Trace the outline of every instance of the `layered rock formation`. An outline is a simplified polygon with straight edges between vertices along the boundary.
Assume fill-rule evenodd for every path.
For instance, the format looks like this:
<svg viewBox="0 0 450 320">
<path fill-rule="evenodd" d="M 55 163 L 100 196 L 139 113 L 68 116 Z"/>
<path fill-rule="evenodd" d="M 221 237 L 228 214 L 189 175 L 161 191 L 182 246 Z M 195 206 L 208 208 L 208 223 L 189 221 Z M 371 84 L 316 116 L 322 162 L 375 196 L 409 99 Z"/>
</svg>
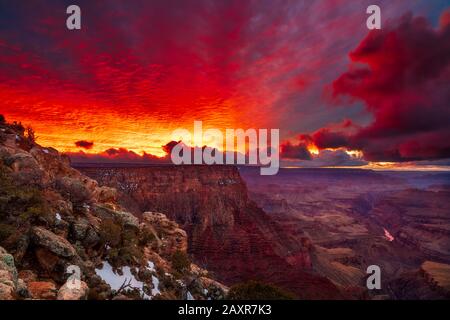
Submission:
<svg viewBox="0 0 450 320">
<path fill-rule="evenodd" d="M 425 261 L 420 267 L 419 269 L 408 271 L 403 273 L 388 283 L 388 291 L 393 298 L 415 300 L 421 299 L 436 300 L 446 300 L 450 299 L 450 265 L 448 264 L 438 263 L 429 261 Z"/>
<path fill-rule="evenodd" d="M 306 235 L 311 238 L 315 248 L 311 255 L 312 268 L 348 292 L 355 292 L 355 288 L 366 291 L 363 296 L 368 298 L 415 299 L 441 299 L 446 297 L 438 287 L 431 284 L 424 275 L 430 273 L 429 264 L 423 262 L 448 264 L 450 251 L 450 195 L 448 186 L 450 174 L 445 172 L 430 173 L 418 172 L 377 172 L 368 170 L 348 169 L 280 169 L 278 176 L 262 177 L 250 167 L 240 170 L 251 191 L 250 196 L 293 237 L 300 239 Z M 381 290 L 367 290 L 365 281 L 367 276 L 366 270 L 369 265 L 378 265 L 382 271 L 381 282 Z M 445 268 L 441 268 L 439 279 L 443 278 L 442 273 L 450 278 L 450 272 Z M 447 180 L 447 188 L 443 185 Z"/>
<path fill-rule="evenodd" d="M 307 237 L 293 237 L 253 202 L 248 198 L 246 186 L 239 173 L 238 168 L 231 166 L 148 166 L 144 167 L 79 167 L 79 170 L 97 181 L 103 186 L 116 188 L 120 191 L 119 198 L 120 202 L 138 214 L 149 210 L 162 212 L 179 223 L 189 234 L 189 250 L 195 258 L 196 262 L 212 271 L 222 280 L 230 284 L 252 279 L 279 285 L 295 293 L 302 298 L 340 298 L 345 297 L 332 282 L 314 273 L 311 267 L 311 251 L 313 247 Z"/>
<path fill-rule="evenodd" d="M 34 142 L 33 135 L 26 135 L 23 127 L 16 123 L 10 124 L 1 122 L 0 130 L 0 299 L 130 299 L 183 299 L 188 295 L 198 299 L 223 298 L 228 288 L 208 277 L 208 272 L 189 262 L 187 254 L 187 237 L 185 231 L 179 228 L 177 224 L 159 213 L 144 213 L 142 221 L 116 203 L 117 191 L 112 188 L 99 186 L 97 182 L 71 167 L 68 159 L 53 149 L 42 147 Z"/>
</svg>

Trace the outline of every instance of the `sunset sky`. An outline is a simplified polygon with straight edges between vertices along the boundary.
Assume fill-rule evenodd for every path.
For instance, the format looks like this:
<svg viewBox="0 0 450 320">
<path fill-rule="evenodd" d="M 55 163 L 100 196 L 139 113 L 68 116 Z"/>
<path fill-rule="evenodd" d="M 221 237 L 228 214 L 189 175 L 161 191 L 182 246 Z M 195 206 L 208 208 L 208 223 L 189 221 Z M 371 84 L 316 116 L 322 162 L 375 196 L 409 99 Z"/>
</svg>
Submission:
<svg viewBox="0 0 450 320">
<path fill-rule="evenodd" d="M 111 158 L 137 160 L 165 155 L 163 147 L 170 141 L 172 130 L 180 127 L 192 129 L 194 120 L 202 120 L 205 128 L 280 128 L 282 157 L 293 165 L 330 166 L 362 166 L 375 163 L 379 165 L 394 163 L 448 165 L 450 156 L 450 9 L 447 1 L 431 0 L 343 1 L 339 0 L 317 1 L 254 0 L 244 1 L 138 1 L 26 1 L 0 0 L 0 112 L 10 121 L 16 120 L 33 127 L 37 133 L 39 143 L 79 157 L 96 159 Z M 66 27 L 66 7 L 72 4 L 80 5 L 82 13 L 82 30 L 69 32 Z M 366 26 L 366 6 L 377 3 L 382 9 L 382 29 L 369 32 Z"/>
</svg>

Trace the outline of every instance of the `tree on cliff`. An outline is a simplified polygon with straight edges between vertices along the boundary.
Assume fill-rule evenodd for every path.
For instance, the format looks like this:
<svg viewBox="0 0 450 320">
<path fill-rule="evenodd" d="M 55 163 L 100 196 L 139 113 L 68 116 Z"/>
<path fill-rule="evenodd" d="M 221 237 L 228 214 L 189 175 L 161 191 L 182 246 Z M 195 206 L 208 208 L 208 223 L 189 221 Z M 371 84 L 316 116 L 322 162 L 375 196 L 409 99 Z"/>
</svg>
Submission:
<svg viewBox="0 0 450 320">
<path fill-rule="evenodd" d="M 296 296 L 276 286 L 255 281 L 249 281 L 244 283 L 235 285 L 231 287 L 227 297 L 227 299 L 232 300 L 294 300 Z"/>
</svg>

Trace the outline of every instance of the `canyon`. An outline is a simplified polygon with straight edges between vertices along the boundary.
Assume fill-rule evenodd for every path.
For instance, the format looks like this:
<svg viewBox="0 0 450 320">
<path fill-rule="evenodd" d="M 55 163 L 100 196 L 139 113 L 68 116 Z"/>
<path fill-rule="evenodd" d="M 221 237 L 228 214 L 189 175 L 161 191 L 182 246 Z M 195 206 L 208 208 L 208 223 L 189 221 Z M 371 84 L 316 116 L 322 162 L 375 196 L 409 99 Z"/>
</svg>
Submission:
<svg viewBox="0 0 450 320">
<path fill-rule="evenodd" d="M 188 251 L 193 255 L 196 263 L 213 272 L 216 277 L 227 284 L 234 284 L 251 279 L 278 285 L 295 293 L 299 297 L 313 299 L 337 299 L 346 296 L 332 282 L 311 270 L 311 252 L 312 246 L 308 238 L 293 237 L 252 201 L 248 197 L 246 185 L 235 166 L 169 166 L 111 167 L 77 167 L 80 171 L 94 179 L 101 185 L 113 187 L 119 189 L 119 202 L 138 216 L 141 212 L 150 211 L 162 212 L 179 223 L 188 233 L 189 241 Z"/>
<path fill-rule="evenodd" d="M 426 267 L 430 262 L 448 265 L 450 249 L 450 174 L 446 172 L 406 172 L 378 171 L 355 169 L 281 169 L 277 176 L 262 179 L 250 168 L 241 169 L 241 174 L 248 184 L 251 198 L 278 223 L 294 234 L 298 232 L 310 238 L 315 247 L 312 264 L 314 270 L 330 279 L 339 286 L 365 286 L 365 271 L 368 265 L 378 265 L 382 271 L 382 289 L 368 292 L 372 298 L 404 299 L 408 298 L 423 299 L 427 297 L 448 298 L 448 291 L 437 293 L 433 277 L 428 275 L 431 269 Z M 450 273 L 445 273 L 446 278 L 450 280 Z M 410 288 L 406 293 L 403 286 Z"/>
<path fill-rule="evenodd" d="M 414 297 L 447 298 L 448 289 L 436 290 L 435 279 L 440 277 L 438 270 L 445 270 L 449 263 L 450 223 L 448 173 L 399 173 L 352 169 L 283 169 L 275 176 L 259 176 L 258 168 L 227 166 L 175 166 L 83 165 L 79 170 L 103 185 L 119 189 L 119 203 L 138 216 L 145 211 L 160 211 L 181 225 L 187 232 L 189 240 L 188 252 L 192 255 L 196 263 L 212 271 L 217 278 L 229 285 L 249 280 L 257 280 L 278 285 L 305 299 L 400 299 Z M 368 291 L 365 285 L 366 269 L 371 264 L 379 265 L 383 272 L 381 290 Z M 430 263 L 442 263 L 443 268 L 430 268 Z M 410 283 L 413 289 L 405 293 L 403 288 Z"/>
<path fill-rule="evenodd" d="M 228 287 L 244 282 L 275 285 L 287 291 L 280 296 L 307 299 L 450 299 L 450 176 L 448 172 L 396 172 L 353 169 L 281 169 L 277 176 L 260 176 L 258 167 L 242 167 L 222 165 L 163 165 L 97 164 L 73 165 L 68 157 L 54 149 L 39 146 L 20 124 L 2 122 L 0 129 L 0 299 L 225 299 L 228 294 Z M 367 266 L 378 265 L 382 272 L 381 289 L 368 290 L 366 286 Z M 68 285 L 68 270 L 75 270 L 79 275 L 80 288 L 75 290 Z"/>
</svg>

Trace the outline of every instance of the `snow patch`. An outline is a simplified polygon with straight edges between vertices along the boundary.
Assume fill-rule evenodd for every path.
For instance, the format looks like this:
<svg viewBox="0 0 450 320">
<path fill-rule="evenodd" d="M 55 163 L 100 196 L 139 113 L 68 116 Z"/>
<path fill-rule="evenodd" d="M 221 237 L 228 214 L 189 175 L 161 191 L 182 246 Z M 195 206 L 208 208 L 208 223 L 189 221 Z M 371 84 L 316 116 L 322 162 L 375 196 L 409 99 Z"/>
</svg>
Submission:
<svg viewBox="0 0 450 320">
<path fill-rule="evenodd" d="M 387 229 L 383 228 L 384 232 L 384 235 L 386 239 L 390 242 L 391 242 L 395 239 Z"/>
<path fill-rule="evenodd" d="M 62 218 L 60 214 L 58 212 L 57 214 L 56 212 L 55 217 L 57 221 L 61 221 Z"/>
<path fill-rule="evenodd" d="M 115 273 L 111 265 L 107 261 L 103 261 L 103 267 L 100 269 L 95 269 L 96 274 L 102 278 L 109 286 L 110 284 L 111 289 L 116 291 L 120 289 L 120 288 L 124 283 L 128 284 L 129 283 L 131 287 L 138 289 L 141 293 L 144 299 L 150 300 L 152 297 L 148 295 L 144 292 L 143 288 L 145 284 L 141 281 L 137 280 L 131 272 L 131 268 L 127 266 L 122 268 L 122 275 Z M 152 295 L 154 295 L 153 292 L 154 289 L 152 289 Z"/>
<path fill-rule="evenodd" d="M 156 276 L 152 275 L 152 279 L 153 289 L 151 291 L 152 296 L 157 295 L 155 294 L 159 294 L 161 293 L 159 289 L 159 280 Z"/>
<path fill-rule="evenodd" d="M 148 261 L 147 266 L 147 270 L 154 272 L 156 271 L 155 268 L 155 266 L 153 262 L 152 261 Z"/>
<path fill-rule="evenodd" d="M 187 293 L 187 300 L 195 300 L 195 299 L 189 291 Z"/>
</svg>

